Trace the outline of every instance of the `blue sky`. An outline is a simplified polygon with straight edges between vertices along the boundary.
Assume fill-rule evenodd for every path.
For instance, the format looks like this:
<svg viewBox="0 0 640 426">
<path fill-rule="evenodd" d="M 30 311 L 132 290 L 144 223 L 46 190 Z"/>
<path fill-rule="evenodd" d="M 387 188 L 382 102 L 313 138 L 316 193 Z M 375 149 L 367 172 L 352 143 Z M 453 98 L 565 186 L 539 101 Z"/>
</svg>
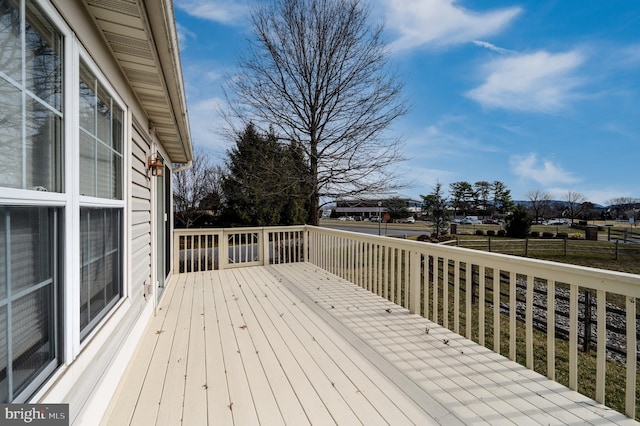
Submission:
<svg viewBox="0 0 640 426">
<path fill-rule="evenodd" d="M 437 180 L 446 185 L 458 181 L 503 181 L 517 200 L 526 199 L 526 192 L 540 188 L 560 200 L 569 190 L 583 193 L 589 201 L 602 204 L 615 197 L 640 197 L 640 2 L 636 0 L 543 0 L 521 1 L 495 0 L 364 0 L 371 6 L 373 22 L 384 21 L 392 63 L 406 82 L 406 93 L 412 109 L 394 124 L 392 132 L 404 140 L 406 161 L 400 167 L 409 186 L 402 193 L 413 196 L 430 193 Z M 216 160 L 222 161 L 231 143 L 219 133 L 223 123 L 215 107 L 223 101 L 222 86 L 225 73 L 233 75 L 237 52 L 243 48 L 249 30 L 247 17 L 249 2 L 242 0 L 174 0 L 193 142 L 209 150 Z"/>
</svg>

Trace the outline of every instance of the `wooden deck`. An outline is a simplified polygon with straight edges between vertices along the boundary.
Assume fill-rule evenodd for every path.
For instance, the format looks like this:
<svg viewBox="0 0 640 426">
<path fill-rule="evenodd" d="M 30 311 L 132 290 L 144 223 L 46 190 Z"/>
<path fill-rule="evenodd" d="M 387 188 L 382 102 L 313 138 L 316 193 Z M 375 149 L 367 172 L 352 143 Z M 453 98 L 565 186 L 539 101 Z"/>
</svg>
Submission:
<svg viewBox="0 0 640 426">
<path fill-rule="evenodd" d="M 157 316 L 151 322 L 101 423 L 108 425 L 165 425 L 341 424 L 345 425 L 366 424 L 444 424 L 590 424 L 635 423 L 630 419 L 400 307 L 308 263 L 234 269 L 177 275 L 168 289 Z"/>
</svg>

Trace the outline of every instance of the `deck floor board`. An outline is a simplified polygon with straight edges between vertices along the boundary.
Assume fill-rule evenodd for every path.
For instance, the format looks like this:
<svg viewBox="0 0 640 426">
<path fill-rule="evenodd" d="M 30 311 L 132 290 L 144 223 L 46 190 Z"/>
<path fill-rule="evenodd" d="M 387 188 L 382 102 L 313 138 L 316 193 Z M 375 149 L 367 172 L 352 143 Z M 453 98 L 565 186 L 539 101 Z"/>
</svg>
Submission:
<svg viewBox="0 0 640 426">
<path fill-rule="evenodd" d="M 231 425 L 326 424 L 444 424 L 588 424 L 635 423 L 629 419 L 417 315 L 309 263 L 248 267 L 178 275 L 173 279 L 156 317 L 152 319 L 101 424 L 108 425 L 139 424 Z"/>
</svg>

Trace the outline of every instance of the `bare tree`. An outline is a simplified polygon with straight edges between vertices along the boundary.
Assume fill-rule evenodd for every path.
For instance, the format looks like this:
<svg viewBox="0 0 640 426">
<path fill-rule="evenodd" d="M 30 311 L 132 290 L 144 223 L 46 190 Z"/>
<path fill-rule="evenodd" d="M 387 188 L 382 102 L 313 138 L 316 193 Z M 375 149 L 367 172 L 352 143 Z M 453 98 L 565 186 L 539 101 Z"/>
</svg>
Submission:
<svg viewBox="0 0 640 426">
<path fill-rule="evenodd" d="M 581 193 L 574 191 L 569 190 L 565 196 L 564 200 L 566 203 L 566 214 L 570 217 L 572 225 L 575 218 L 581 213 L 583 204 L 587 201 L 586 197 Z"/>
<path fill-rule="evenodd" d="M 550 206 L 551 200 L 551 196 L 546 192 L 539 189 L 534 189 L 536 190 L 531 190 L 526 193 L 526 196 L 531 203 L 530 207 L 534 214 L 534 219 L 535 223 L 537 223 L 544 218 L 548 211 Z"/>
<path fill-rule="evenodd" d="M 188 228 L 194 225 L 196 221 L 209 212 L 220 207 L 222 201 L 222 194 L 221 181 L 225 171 L 219 166 L 213 166 L 209 156 L 201 147 L 194 150 L 193 164 L 190 168 L 179 173 L 173 174 L 173 187 L 174 209 L 175 218 L 179 225 Z"/>
<path fill-rule="evenodd" d="M 389 71 L 388 56 L 382 37 L 382 26 L 369 26 L 369 13 L 361 0 L 277 0 L 259 5 L 252 13 L 253 33 L 245 54 L 240 58 L 238 74 L 227 80 L 227 87 L 236 97 L 227 96 L 233 118 L 273 127 L 284 139 L 300 145 L 307 161 L 304 170 L 287 171 L 305 177 L 309 191 L 309 223 L 317 224 L 321 197 L 353 196 L 360 193 L 389 191 L 396 188 L 394 167 L 401 158 L 400 141 L 385 134 L 392 122 L 407 111 L 402 92 L 403 84 Z"/>
</svg>

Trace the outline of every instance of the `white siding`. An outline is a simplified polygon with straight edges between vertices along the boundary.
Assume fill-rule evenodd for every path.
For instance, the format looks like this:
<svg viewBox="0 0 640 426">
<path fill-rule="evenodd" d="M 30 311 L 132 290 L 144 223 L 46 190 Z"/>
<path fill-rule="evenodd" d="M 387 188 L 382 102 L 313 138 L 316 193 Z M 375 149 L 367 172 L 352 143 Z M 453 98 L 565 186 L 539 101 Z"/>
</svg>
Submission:
<svg viewBox="0 0 640 426">
<path fill-rule="evenodd" d="M 131 297 L 134 302 L 143 298 L 145 281 L 151 283 L 151 196 L 150 181 L 146 175 L 146 157 L 150 150 L 150 144 L 134 126 L 132 130 L 131 171 L 132 180 L 131 184 L 131 217 L 132 237 L 130 259 L 130 265 L 132 269 Z"/>
</svg>

